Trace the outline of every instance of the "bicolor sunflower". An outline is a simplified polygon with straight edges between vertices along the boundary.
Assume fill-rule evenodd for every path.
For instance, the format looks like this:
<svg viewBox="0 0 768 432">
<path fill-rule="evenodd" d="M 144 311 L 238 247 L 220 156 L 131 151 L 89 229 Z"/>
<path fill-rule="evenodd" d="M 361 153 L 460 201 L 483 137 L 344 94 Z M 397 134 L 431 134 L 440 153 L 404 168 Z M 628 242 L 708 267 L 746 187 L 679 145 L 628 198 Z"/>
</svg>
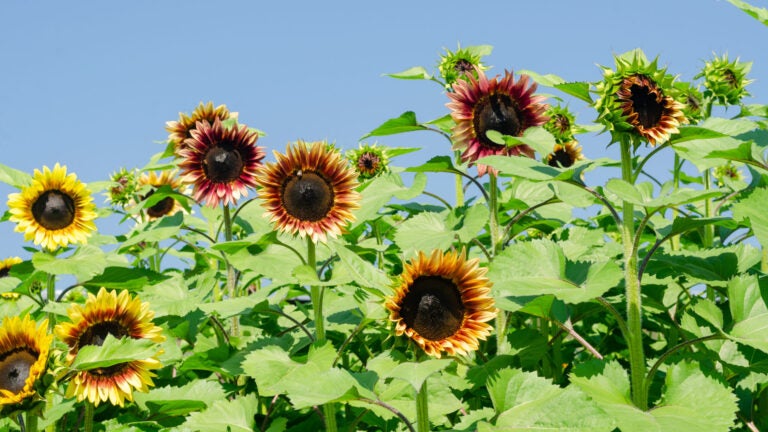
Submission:
<svg viewBox="0 0 768 432">
<path fill-rule="evenodd" d="M 81 347 L 91 345 L 101 346 L 109 334 L 117 338 L 148 339 L 160 344 L 165 340 L 161 328 L 151 323 L 155 313 L 149 309 L 149 304 L 131 296 L 128 291 L 114 292 L 101 288 L 96 296 L 89 293 L 85 305 L 72 305 L 67 312 L 71 322 L 58 324 L 55 329 L 56 335 L 69 346 L 67 361 L 73 361 Z M 116 364 L 108 367 L 77 371 L 69 383 L 66 397 L 76 397 L 78 401 L 88 400 L 95 405 L 108 401 L 114 405 L 124 406 L 125 400 L 132 401 L 134 391 L 147 392 L 149 387 L 154 385 L 152 379 L 155 375 L 152 370 L 161 368 L 161 363 L 156 357 L 163 351 L 159 349 L 155 355 L 145 359 Z"/>
<path fill-rule="evenodd" d="M 257 181 L 260 186 L 259 195 L 266 210 L 265 214 L 281 231 L 305 237 L 309 236 L 315 243 L 319 240 L 326 241 L 328 235 L 335 237 L 341 234 L 344 226 L 355 218 L 351 212 L 359 207 L 360 195 L 355 189 L 358 185 L 356 173 L 336 149 L 323 141 L 309 143 L 300 140 L 293 145 L 288 145 L 285 154 L 274 151 L 276 163 L 267 163 L 257 176 Z"/>
<path fill-rule="evenodd" d="M 604 80 L 596 85 L 599 97 L 595 104 L 599 119 L 611 133 L 614 142 L 618 142 L 626 137 L 646 141 L 652 146 L 666 142 L 673 133 L 679 133 L 678 127 L 687 122 L 683 109 L 684 105 L 674 98 L 672 88 L 674 77 L 666 73 L 666 69 L 658 69 L 657 59 L 650 63 L 641 51 L 637 50 L 615 57 L 616 71 L 603 66 Z"/>
<path fill-rule="evenodd" d="M 244 125 L 236 125 L 226 129 L 218 118 L 212 123 L 203 120 L 191 131 L 192 137 L 184 141 L 185 145 L 178 153 L 182 159 L 179 164 L 183 183 L 194 185 L 193 197 L 199 203 L 214 207 L 220 204 L 235 204 L 240 197 L 248 194 L 247 187 L 255 187 L 255 175 L 265 155 L 263 148 L 255 145 L 259 134 Z"/>
<path fill-rule="evenodd" d="M 165 171 L 157 172 L 153 171 L 142 173 L 138 180 L 138 185 L 139 189 L 148 188 L 149 190 L 141 198 L 146 199 L 153 195 L 161 186 L 169 186 L 174 192 L 184 193 L 182 180 L 177 176 L 178 170 Z M 173 215 L 183 210 L 183 207 L 177 200 L 170 196 L 166 196 L 156 203 L 146 208 L 145 209 L 148 219 L 153 220 L 160 218 L 167 215 Z"/>
<path fill-rule="evenodd" d="M 359 178 L 364 180 L 375 177 L 389 170 L 389 160 L 386 149 L 376 144 L 371 145 L 367 144 L 359 144 L 358 149 L 349 150 L 346 155 L 357 173 Z"/>
<path fill-rule="evenodd" d="M 751 69 L 752 63 L 740 62 L 738 58 L 733 61 L 729 61 L 727 53 L 720 57 L 716 56 L 711 60 L 706 62 L 704 68 L 695 78 L 704 78 L 705 95 L 712 97 L 722 105 L 738 105 L 744 97 L 750 96 L 745 87 L 752 82 L 746 78 Z"/>
<path fill-rule="evenodd" d="M 553 167 L 566 168 L 571 166 L 578 161 L 585 158 L 581 152 L 581 147 L 576 140 L 564 143 L 555 145 L 552 153 L 548 154 L 545 161 L 547 164 Z"/>
<path fill-rule="evenodd" d="M 212 125 L 217 120 L 224 121 L 230 119 L 237 119 L 239 113 L 235 112 L 230 112 L 224 104 L 214 107 L 213 102 L 210 101 L 206 104 L 200 103 L 190 115 L 183 113 L 179 113 L 179 120 L 166 122 L 166 129 L 169 133 L 168 141 L 172 142 L 177 152 L 184 146 L 185 139 L 192 138 L 191 131 L 197 127 L 197 123 L 205 121 Z"/>
<path fill-rule="evenodd" d="M 385 305 L 390 313 L 390 320 L 395 323 L 395 332 L 397 336 L 404 334 L 410 338 L 428 354 L 440 358 L 443 351 L 450 355 L 465 354 L 478 349 L 480 339 L 486 339 L 492 328 L 487 322 L 495 318 L 497 312 L 494 301 L 490 294 L 492 284 L 486 276 L 487 269 L 479 267 L 477 259 L 467 260 L 465 251 L 453 251 L 445 253 L 435 249 L 428 258 L 422 251 L 415 259 L 406 263 L 402 273 L 397 279 L 393 295 L 385 300 Z"/>
<path fill-rule="evenodd" d="M 23 262 L 21 258 L 17 257 L 9 257 L 0 261 L 0 278 L 8 276 L 10 269 L 15 265 Z"/>
<path fill-rule="evenodd" d="M 22 403 L 36 394 L 35 384 L 45 371 L 47 365 L 49 350 L 54 336 L 47 332 L 48 324 L 47 320 L 43 320 L 39 326 L 27 315 L 23 318 L 17 316 L 4 318 L 0 330 L 0 407 Z"/>
<path fill-rule="evenodd" d="M 93 221 L 96 217 L 95 206 L 90 192 L 74 173 L 67 174 L 67 168 L 57 163 L 52 170 L 44 166 L 43 171 L 35 170 L 31 184 L 23 188 L 20 193 L 9 194 L 8 205 L 11 215 L 10 220 L 17 223 L 15 230 L 24 233 L 25 240 L 30 240 L 50 250 L 54 250 L 58 247 L 65 247 L 71 243 L 85 243 L 90 233 L 96 229 Z"/>
<path fill-rule="evenodd" d="M 453 87 L 454 91 L 446 94 L 452 101 L 445 105 L 451 110 L 451 115 L 455 123 L 453 130 L 453 149 L 462 151 L 461 158 L 463 162 L 473 164 L 482 157 L 493 155 L 525 156 L 534 157 L 534 151 L 526 145 L 509 146 L 496 143 L 487 137 L 487 132 L 493 130 L 505 135 L 514 136 L 522 136 L 525 130 L 531 127 L 543 125 L 548 119 L 545 114 L 548 105 L 544 103 L 545 97 L 533 94 L 538 86 L 526 75 L 522 75 L 516 82 L 511 71 L 505 71 L 505 77 L 488 79 L 482 70 L 478 70 L 478 78 L 466 74 L 466 80 L 458 80 Z M 490 167 L 478 163 L 478 175 L 484 175 Z"/>
</svg>

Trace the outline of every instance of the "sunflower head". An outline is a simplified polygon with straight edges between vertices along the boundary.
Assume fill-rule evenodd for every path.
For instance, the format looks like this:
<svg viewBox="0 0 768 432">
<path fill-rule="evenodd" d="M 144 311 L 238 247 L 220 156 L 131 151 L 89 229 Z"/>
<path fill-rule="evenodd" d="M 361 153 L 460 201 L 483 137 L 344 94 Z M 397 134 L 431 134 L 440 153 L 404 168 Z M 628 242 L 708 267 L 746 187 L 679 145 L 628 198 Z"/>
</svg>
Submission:
<svg viewBox="0 0 768 432">
<path fill-rule="evenodd" d="M 193 197 L 199 203 L 214 207 L 220 204 L 235 204 L 240 197 L 248 194 L 247 187 L 255 187 L 255 175 L 265 154 L 262 147 L 257 146 L 258 133 L 243 125 L 236 125 L 226 129 L 218 118 L 212 124 L 205 121 L 199 122 L 195 129 L 191 131 L 192 137 L 185 140 L 185 146 L 178 152 L 182 160 L 179 165 L 184 183 L 194 185 Z"/>
<path fill-rule="evenodd" d="M 355 218 L 351 212 L 359 207 L 360 195 L 355 189 L 358 185 L 356 173 L 343 158 L 339 152 L 322 141 L 308 143 L 300 140 L 293 145 L 288 145 L 285 154 L 274 152 L 276 163 L 267 163 L 257 176 L 257 181 L 260 186 L 259 195 L 266 210 L 265 215 L 275 222 L 279 230 L 304 237 L 308 236 L 314 241 L 325 241 L 328 235 L 335 237 L 341 234 L 344 226 Z"/>
<path fill-rule="evenodd" d="M 504 77 L 488 79 L 482 70 L 478 70 L 478 79 L 468 75 L 466 80 L 457 81 L 453 87 L 454 91 L 446 94 L 452 101 L 445 105 L 451 110 L 451 115 L 455 123 L 453 130 L 453 149 L 462 151 L 461 160 L 472 165 L 480 158 L 491 155 L 523 155 L 529 157 L 535 156 L 533 150 L 526 145 L 508 146 L 497 143 L 488 138 L 487 132 L 493 130 L 505 135 L 514 136 L 522 136 L 525 130 L 531 127 L 544 125 L 548 119 L 545 113 L 549 106 L 544 103 L 545 97 L 534 94 L 537 86 L 527 75 L 522 75 L 516 82 L 511 71 L 505 71 Z M 489 168 L 484 165 L 478 165 L 478 173 L 483 176 Z"/>
<path fill-rule="evenodd" d="M 417 257 L 405 264 L 402 274 L 397 278 L 394 288 L 394 294 L 386 299 L 385 306 L 389 311 L 391 321 L 395 322 L 395 332 L 397 336 L 405 334 L 429 355 L 440 358 L 444 351 L 449 355 L 466 354 L 479 348 L 479 339 L 486 339 L 492 328 L 486 322 L 493 319 L 497 313 L 490 291 L 492 283 L 485 276 L 487 269 L 478 267 L 478 259 L 467 260 L 465 251 L 444 253 L 436 249 L 429 257 L 420 251 Z"/>
<path fill-rule="evenodd" d="M 673 97 L 672 84 L 675 78 L 666 73 L 666 69 L 658 69 L 657 59 L 650 63 L 639 49 L 619 56 L 615 57 L 616 70 L 603 67 L 604 79 L 596 85 L 599 97 L 594 106 L 599 114 L 598 118 L 612 134 L 613 142 L 618 142 L 624 139 L 644 140 L 653 145 L 667 141 L 672 134 L 679 132 L 678 127 L 687 121 L 683 111 L 684 106 Z"/>
<path fill-rule="evenodd" d="M 546 163 L 551 166 L 561 168 L 568 168 L 578 161 L 585 158 L 581 152 L 581 147 L 577 141 L 571 141 L 564 143 L 555 145 L 553 152 L 546 156 Z"/>
<path fill-rule="evenodd" d="M 372 178 L 389 171 L 389 158 L 387 153 L 387 149 L 376 144 L 371 145 L 360 143 L 357 149 L 349 150 L 346 155 L 353 168 L 358 174 L 359 179 L 366 180 Z"/>
<path fill-rule="evenodd" d="M 138 188 L 135 171 L 130 171 L 125 168 L 122 168 L 118 171 L 113 173 L 110 177 L 111 184 L 108 191 L 108 200 L 113 205 L 117 205 L 124 207 L 132 201 Z"/>
<path fill-rule="evenodd" d="M 0 330 L 0 405 L 2 411 L 30 400 L 40 397 L 36 389 L 38 381 L 46 369 L 49 351 L 53 336 L 47 332 L 48 323 L 45 319 L 39 326 L 27 315 L 22 318 L 18 316 L 4 318 Z"/>
<path fill-rule="evenodd" d="M 224 104 L 214 107 L 213 102 L 211 100 L 206 104 L 200 103 L 190 115 L 183 113 L 179 113 L 179 121 L 170 121 L 166 123 L 166 129 L 169 133 L 169 140 L 177 151 L 184 147 L 184 141 L 192 136 L 191 131 L 196 128 L 198 122 L 206 121 L 211 124 L 218 120 L 223 121 L 231 119 L 237 119 L 238 113 L 234 112 L 230 112 Z"/>
<path fill-rule="evenodd" d="M 19 264 L 24 261 L 19 257 L 9 257 L 0 261 L 0 278 L 8 276 L 10 270 L 13 265 Z"/>
<path fill-rule="evenodd" d="M 715 56 L 712 60 L 706 62 L 703 69 L 695 78 L 704 78 L 705 96 L 709 96 L 715 99 L 722 105 L 738 105 L 745 96 L 750 96 L 745 87 L 753 81 L 746 78 L 751 69 L 752 63 L 740 62 L 738 58 L 733 61 L 729 61 L 727 53 L 720 57 Z"/>
<path fill-rule="evenodd" d="M 473 46 L 462 48 L 459 46 L 456 51 L 445 49 L 446 53 L 440 56 L 438 65 L 438 69 L 445 83 L 446 89 L 450 91 L 457 80 L 465 80 L 467 75 L 477 78 L 478 70 L 486 70 L 489 68 L 482 63 L 482 56 L 490 54 L 491 50 L 489 46 Z"/>
<path fill-rule="evenodd" d="M 101 288 L 97 295 L 89 294 L 84 305 L 72 305 L 67 312 L 71 322 L 58 324 L 55 329 L 56 335 L 69 346 L 67 360 L 72 362 L 81 347 L 89 345 L 101 346 L 108 335 L 118 338 L 149 339 L 159 344 L 165 340 L 160 327 L 155 326 L 151 321 L 155 314 L 149 308 L 149 304 L 131 296 L 128 291 L 114 292 Z M 116 364 L 105 368 L 98 368 L 76 372 L 69 384 L 66 397 L 76 396 L 78 401 L 87 399 L 95 405 L 108 401 L 114 405 L 124 406 L 124 400 L 133 401 L 133 390 L 144 392 L 148 391 L 148 387 L 154 385 L 152 379 L 155 375 L 150 371 L 162 367 L 157 357 L 163 350 L 158 350 L 157 354 L 145 359 Z"/>
<path fill-rule="evenodd" d="M 680 81 L 674 83 L 673 94 L 676 100 L 683 104 L 683 112 L 688 123 L 695 124 L 703 119 L 702 105 L 704 99 L 702 94 L 698 87 L 693 86 L 690 82 Z"/>
<path fill-rule="evenodd" d="M 161 186 L 167 186 L 176 192 L 184 194 L 184 186 L 181 180 L 177 175 L 178 170 L 165 171 L 157 172 L 153 171 L 142 173 L 138 180 L 138 186 L 140 190 L 148 190 L 142 196 L 142 200 L 146 199 L 153 195 Z M 147 220 L 154 220 L 167 215 L 172 215 L 183 210 L 182 205 L 172 197 L 167 196 L 146 209 Z"/>
<path fill-rule="evenodd" d="M 572 141 L 574 138 L 575 117 L 574 116 L 567 107 L 557 105 L 549 108 L 545 114 L 549 119 L 542 127 L 554 136 L 557 143 L 562 143 Z"/>
<path fill-rule="evenodd" d="M 57 163 L 52 171 L 44 166 L 43 171 L 35 170 L 31 184 L 17 193 L 9 194 L 8 205 L 11 215 L 10 220 L 17 223 L 15 230 L 24 233 L 25 240 L 31 240 L 45 248 L 53 250 L 60 246 L 65 247 L 71 243 L 85 243 L 90 233 L 96 229 L 93 221 L 96 217 L 95 207 L 90 191 L 79 181 L 74 173 L 67 174 L 67 169 Z"/>
<path fill-rule="evenodd" d="M 731 185 L 735 182 L 740 182 L 744 180 L 744 176 L 741 170 L 733 162 L 729 161 L 726 164 L 715 167 L 712 174 L 717 181 L 718 186 L 722 187 Z"/>
</svg>

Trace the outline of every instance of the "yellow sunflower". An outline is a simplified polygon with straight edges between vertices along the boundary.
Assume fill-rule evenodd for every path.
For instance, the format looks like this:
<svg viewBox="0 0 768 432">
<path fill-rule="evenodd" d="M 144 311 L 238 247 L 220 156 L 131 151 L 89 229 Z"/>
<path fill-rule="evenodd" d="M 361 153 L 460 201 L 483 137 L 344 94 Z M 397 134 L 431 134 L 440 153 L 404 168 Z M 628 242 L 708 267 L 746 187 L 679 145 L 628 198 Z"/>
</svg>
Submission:
<svg viewBox="0 0 768 432">
<path fill-rule="evenodd" d="M 217 118 L 221 121 L 227 120 L 231 118 L 235 119 L 239 116 L 237 112 L 230 112 L 224 104 L 214 107 L 213 102 L 209 101 L 207 104 L 200 103 L 190 115 L 183 113 L 179 113 L 179 120 L 166 122 L 166 129 L 169 133 L 169 139 L 173 144 L 177 152 L 185 146 L 184 141 L 192 136 L 191 131 L 195 129 L 198 122 L 206 121 L 212 125 Z"/>
<path fill-rule="evenodd" d="M 90 233 L 96 229 L 93 221 L 96 217 L 95 206 L 90 192 L 74 173 L 67 174 L 67 168 L 57 163 L 52 170 L 45 166 L 42 172 L 36 169 L 31 184 L 17 193 L 9 194 L 8 205 L 11 215 L 10 220 L 17 223 L 15 230 L 24 233 L 25 240 L 31 240 L 45 248 L 53 250 L 60 246 L 64 247 L 71 243 L 85 243 Z"/>
<path fill-rule="evenodd" d="M 394 295 L 386 299 L 385 306 L 390 312 L 390 320 L 395 322 L 395 331 L 397 336 L 404 334 L 412 339 L 428 354 L 439 358 L 444 350 L 450 355 L 465 354 L 478 348 L 478 339 L 486 339 L 492 328 L 487 322 L 495 318 L 497 311 L 490 293 L 492 283 L 485 276 L 487 269 L 478 267 L 478 259 L 467 260 L 465 251 L 444 253 L 436 249 L 428 258 L 422 251 L 415 259 L 406 263 L 396 285 Z"/>
<path fill-rule="evenodd" d="M 35 394 L 34 385 L 44 372 L 46 368 L 50 346 L 52 342 L 53 335 L 47 333 L 48 323 L 46 319 L 38 326 L 27 314 L 23 319 L 18 316 L 4 318 L 0 332 L 0 406 L 18 404 Z"/>
<path fill-rule="evenodd" d="M 74 305 L 67 311 L 71 322 L 57 325 L 55 329 L 56 335 L 69 346 L 68 361 L 74 360 L 80 348 L 89 345 L 101 346 L 108 335 L 118 338 L 149 339 L 160 344 L 165 340 L 161 328 L 151 323 L 155 313 L 148 308 L 150 304 L 131 297 L 128 291 L 114 292 L 101 288 L 97 295 L 89 294 L 84 306 Z M 95 405 L 108 401 L 114 405 L 124 406 L 124 400 L 133 401 L 133 391 L 147 392 L 149 387 L 154 385 L 152 379 L 155 375 L 151 370 L 161 368 L 161 363 L 156 357 L 163 351 L 158 348 L 158 353 L 149 358 L 116 364 L 105 368 L 98 368 L 77 372 L 69 383 L 67 397 L 76 396 L 78 401 L 87 399 Z"/>
<path fill-rule="evenodd" d="M 576 140 L 561 144 L 556 144 L 552 153 L 548 154 L 546 158 L 546 162 L 549 166 L 566 168 L 571 166 L 578 161 L 585 158 L 581 152 L 581 147 Z"/>
<path fill-rule="evenodd" d="M 325 241 L 328 235 L 334 237 L 340 235 L 344 226 L 355 218 L 351 212 L 359 207 L 360 195 L 355 189 L 358 185 L 357 174 L 342 157 L 339 152 L 323 141 L 308 143 L 299 140 L 294 146 L 288 146 L 284 155 L 275 151 L 276 163 L 267 163 L 257 176 L 256 181 L 261 187 L 259 195 L 267 211 L 266 213 L 281 231 L 311 237 L 313 241 Z"/>
<path fill-rule="evenodd" d="M 11 267 L 22 262 L 22 259 L 18 257 L 11 257 L 0 261 L 0 278 L 8 276 Z"/>
<path fill-rule="evenodd" d="M 149 192 L 144 195 L 143 199 L 149 198 L 159 188 L 166 185 L 175 191 L 184 194 L 184 187 L 181 180 L 177 175 L 178 170 L 164 171 L 159 173 L 152 171 L 148 173 L 142 173 L 138 180 L 139 189 L 148 185 L 150 188 Z M 179 202 L 172 197 L 168 196 L 153 205 L 145 209 L 149 220 L 154 220 L 167 215 L 173 215 L 184 209 Z"/>
</svg>

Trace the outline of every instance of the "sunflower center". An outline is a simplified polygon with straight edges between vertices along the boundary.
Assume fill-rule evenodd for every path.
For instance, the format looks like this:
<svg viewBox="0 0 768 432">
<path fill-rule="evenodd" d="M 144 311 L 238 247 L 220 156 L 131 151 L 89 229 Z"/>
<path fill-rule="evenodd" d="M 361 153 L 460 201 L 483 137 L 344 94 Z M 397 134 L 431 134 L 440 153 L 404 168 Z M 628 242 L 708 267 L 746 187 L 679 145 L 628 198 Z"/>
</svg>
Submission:
<svg viewBox="0 0 768 432">
<path fill-rule="evenodd" d="M 82 334 L 78 340 L 78 347 L 91 345 L 102 346 L 108 334 L 118 339 L 129 335 L 128 329 L 119 323 L 114 321 L 104 321 L 91 326 Z"/>
<path fill-rule="evenodd" d="M 47 190 L 39 196 L 33 204 L 31 209 L 33 217 L 40 225 L 49 230 L 57 230 L 65 228 L 71 225 L 75 218 L 75 202 L 70 196 L 58 190 Z"/>
<path fill-rule="evenodd" d="M 0 389 L 9 391 L 16 394 L 24 389 L 26 381 L 30 374 L 30 370 L 32 366 L 37 360 L 38 354 L 27 348 L 17 348 L 0 356 Z"/>
<path fill-rule="evenodd" d="M 2 278 L 8 276 L 10 269 L 10 267 L 3 267 L 5 268 L 0 268 L 0 278 Z"/>
<path fill-rule="evenodd" d="M 647 129 L 654 127 L 658 124 L 662 117 L 663 107 L 662 101 L 658 92 L 646 85 L 633 84 L 630 89 L 630 98 L 634 112 L 638 114 L 638 123 Z"/>
<path fill-rule="evenodd" d="M 418 334 L 426 339 L 434 341 L 444 339 L 455 334 L 462 326 L 465 308 L 463 304 L 459 290 L 453 282 L 440 276 L 420 276 L 414 281 L 402 302 L 400 314 L 407 326 L 414 329 Z"/>
<path fill-rule="evenodd" d="M 733 89 L 737 88 L 738 86 L 738 82 L 736 76 L 733 71 L 729 70 L 731 69 L 726 69 L 723 73 L 725 82 Z"/>
<path fill-rule="evenodd" d="M 490 130 L 495 130 L 502 134 L 512 136 L 520 136 L 524 128 L 524 126 L 516 103 L 506 94 L 495 93 L 487 96 L 482 99 L 477 103 L 473 113 L 473 125 L 476 136 L 483 145 L 493 148 L 503 147 L 486 137 L 486 132 Z"/>
<path fill-rule="evenodd" d="M 574 161 L 570 154 L 564 149 L 562 149 L 554 152 L 547 164 L 553 167 L 561 167 L 565 168 L 569 167 L 573 165 Z"/>
<path fill-rule="evenodd" d="M 334 200 L 334 194 L 332 186 L 326 179 L 314 172 L 299 172 L 286 180 L 283 184 L 281 194 L 283 206 L 288 213 L 294 217 L 302 221 L 309 221 L 314 222 L 322 219 L 329 213 L 333 206 Z"/>
<path fill-rule="evenodd" d="M 228 183 L 237 179 L 242 172 L 244 165 L 240 152 L 230 143 L 222 143 L 209 150 L 205 156 L 203 167 L 204 173 L 209 180 L 215 183 Z"/>
<path fill-rule="evenodd" d="M 363 153 L 359 158 L 357 164 L 359 171 L 368 173 L 375 172 L 378 168 L 380 162 L 380 158 L 376 155 L 372 153 Z"/>
<path fill-rule="evenodd" d="M 147 213 L 150 217 L 157 218 L 161 217 L 170 213 L 174 206 L 175 200 L 171 197 L 166 197 L 164 198 L 147 209 Z M 145 199 L 149 197 L 155 193 L 154 189 L 146 195 Z"/>
<path fill-rule="evenodd" d="M 460 74 L 465 74 L 474 70 L 474 65 L 469 61 L 465 59 L 460 59 L 458 60 L 457 60 L 454 66 L 454 70 Z"/>
<path fill-rule="evenodd" d="M 567 116 L 560 114 L 555 116 L 553 121 L 555 128 L 561 133 L 565 133 L 571 128 L 570 122 Z"/>
</svg>

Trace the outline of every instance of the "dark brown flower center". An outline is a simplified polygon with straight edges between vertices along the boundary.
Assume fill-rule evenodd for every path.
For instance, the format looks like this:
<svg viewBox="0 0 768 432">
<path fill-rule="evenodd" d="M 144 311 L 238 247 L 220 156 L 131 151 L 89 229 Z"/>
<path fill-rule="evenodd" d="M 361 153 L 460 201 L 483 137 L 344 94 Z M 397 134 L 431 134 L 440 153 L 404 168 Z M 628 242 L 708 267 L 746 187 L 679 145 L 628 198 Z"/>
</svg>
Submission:
<svg viewBox="0 0 768 432">
<path fill-rule="evenodd" d="M 474 65 L 469 61 L 465 59 L 461 59 L 457 60 L 454 66 L 454 70 L 460 74 L 458 75 L 460 75 L 472 72 L 474 69 Z"/>
<path fill-rule="evenodd" d="M 573 157 L 564 149 L 559 149 L 553 153 L 548 162 L 549 165 L 553 167 L 561 167 L 566 168 L 572 166 L 575 162 Z"/>
<path fill-rule="evenodd" d="M 733 71 L 729 69 L 725 69 L 723 73 L 725 82 L 733 89 L 739 88 L 738 87 L 738 81 Z"/>
<path fill-rule="evenodd" d="M 560 114 L 556 114 L 553 119 L 553 123 L 556 129 L 561 133 L 565 133 L 570 130 L 571 125 L 569 120 L 567 116 Z"/>
<path fill-rule="evenodd" d="M 524 129 L 523 119 L 516 103 L 509 95 L 501 93 L 495 93 L 487 96 L 478 101 L 474 109 L 473 116 L 473 125 L 476 137 L 485 147 L 497 148 L 502 146 L 488 139 L 486 135 L 487 131 L 494 130 L 502 134 L 512 136 L 520 136 Z"/>
<path fill-rule="evenodd" d="M 401 304 L 400 315 L 408 327 L 413 329 L 423 338 L 434 341 L 444 339 L 455 334 L 462 326 L 465 310 L 459 290 L 453 282 L 440 276 L 419 276 L 411 285 Z"/>
<path fill-rule="evenodd" d="M 374 153 L 367 152 L 362 154 L 359 158 L 357 162 L 358 171 L 361 172 L 371 174 L 377 171 L 380 162 L 380 158 Z"/>
<path fill-rule="evenodd" d="M 32 350 L 26 347 L 20 347 L 0 355 L 0 389 L 6 390 L 16 394 L 23 390 L 30 373 L 31 366 L 37 361 L 39 354 Z"/>
<path fill-rule="evenodd" d="M 637 122 L 646 129 L 656 127 L 661 119 L 663 111 L 663 100 L 658 90 L 647 85 L 637 84 L 633 84 L 630 88 L 630 99 L 632 102 L 632 108 L 637 115 Z"/>
<path fill-rule="evenodd" d="M 244 165 L 240 152 L 231 143 L 222 143 L 211 148 L 207 153 L 203 162 L 203 169 L 207 179 L 215 183 L 229 183 L 237 179 L 241 175 Z"/>
<path fill-rule="evenodd" d="M 40 225 L 49 230 L 57 230 L 65 228 L 71 225 L 75 218 L 75 202 L 70 196 L 58 190 L 47 190 L 41 194 L 33 204 L 31 209 L 33 217 Z"/>
<path fill-rule="evenodd" d="M 0 278 L 7 277 L 9 273 L 10 269 L 10 267 L 2 267 L 4 268 L 0 268 Z"/>
<path fill-rule="evenodd" d="M 79 337 L 77 346 L 80 347 L 91 345 L 102 346 L 108 335 L 110 335 L 118 339 L 130 335 L 129 330 L 123 325 L 114 321 L 103 321 L 95 324 L 90 327 Z"/>
<path fill-rule="evenodd" d="M 701 102 L 700 103 L 699 99 L 692 94 L 688 94 L 686 100 L 687 105 L 694 111 L 694 112 L 699 110 Z"/>
<path fill-rule="evenodd" d="M 169 214 L 174 207 L 175 201 L 172 197 L 165 197 L 147 209 L 147 213 L 150 217 L 157 218 L 161 217 L 165 215 Z M 153 190 L 148 193 L 144 199 L 148 198 L 156 192 Z"/>
<path fill-rule="evenodd" d="M 334 192 L 332 186 L 325 178 L 314 172 L 306 172 L 298 171 L 295 175 L 290 177 L 283 183 L 281 193 L 282 205 L 290 215 L 302 221 L 309 221 L 314 222 L 323 219 L 330 211 L 334 203 Z"/>
</svg>

